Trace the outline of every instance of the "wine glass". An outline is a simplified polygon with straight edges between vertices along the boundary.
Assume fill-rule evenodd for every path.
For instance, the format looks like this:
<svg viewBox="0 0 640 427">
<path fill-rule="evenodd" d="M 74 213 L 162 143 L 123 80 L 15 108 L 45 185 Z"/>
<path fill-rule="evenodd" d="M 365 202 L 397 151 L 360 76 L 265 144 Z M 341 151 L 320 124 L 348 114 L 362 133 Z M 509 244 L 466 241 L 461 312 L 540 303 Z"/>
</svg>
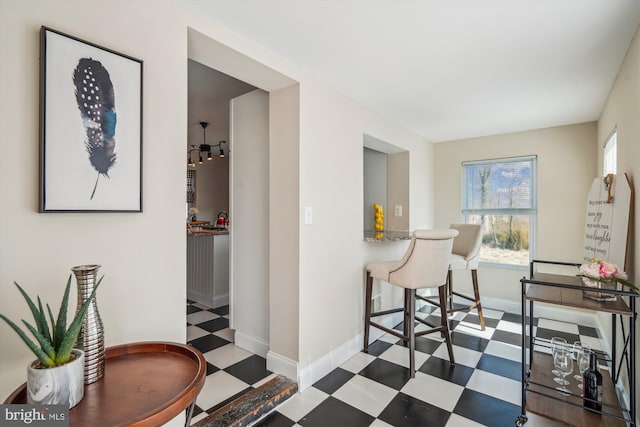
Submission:
<svg viewBox="0 0 640 427">
<path fill-rule="evenodd" d="M 562 378 L 555 382 L 557 382 L 563 386 L 561 387 L 556 387 L 557 391 L 564 395 L 569 395 L 570 393 L 566 386 L 570 383 L 565 379 L 573 370 L 573 360 L 570 352 L 565 349 L 558 349 L 555 354 L 554 359 L 554 366 L 559 372 Z"/>
<path fill-rule="evenodd" d="M 571 352 L 573 360 L 577 360 L 577 354 L 578 352 L 583 346 L 581 341 L 575 341 L 573 344 Z"/>
<path fill-rule="evenodd" d="M 589 362 L 591 350 L 587 346 L 583 346 L 577 354 L 577 358 L 576 360 L 578 367 L 579 374 L 574 375 L 575 379 L 580 381 L 578 388 L 583 389 L 582 380 L 582 375 L 589 367 Z"/>
<path fill-rule="evenodd" d="M 578 361 L 578 356 L 581 351 L 585 348 L 589 348 L 587 346 L 580 341 L 575 341 L 572 346 L 571 353 L 573 359 L 576 363 L 577 365 Z M 582 379 L 582 370 L 578 370 L 580 371 L 575 375 L 574 374 L 574 379 L 579 380 L 581 383 Z"/>
<path fill-rule="evenodd" d="M 567 342 L 564 338 L 558 337 L 552 337 L 551 340 L 551 346 L 552 356 L 555 360 L 555 355 L 558 349 L 566 349 L 567 347 Z M 557 369 L 553 369 L 552 372 L 556 377 L 560 377 L 560 373 Z M 554 378 L 558 383 L 560 379 L 561 378 Z"/>
<path fill-rule="evenodd" d="M 572 347 L 572 357 L 577 363 L 578 359 L 579 353 L 584 349 L 590 350 L 589 346 L 584 343 L 580 341 L 575 341 Z M 575 377 L 576 377 L 577 380 L 577 374 Z"/>
</svg>

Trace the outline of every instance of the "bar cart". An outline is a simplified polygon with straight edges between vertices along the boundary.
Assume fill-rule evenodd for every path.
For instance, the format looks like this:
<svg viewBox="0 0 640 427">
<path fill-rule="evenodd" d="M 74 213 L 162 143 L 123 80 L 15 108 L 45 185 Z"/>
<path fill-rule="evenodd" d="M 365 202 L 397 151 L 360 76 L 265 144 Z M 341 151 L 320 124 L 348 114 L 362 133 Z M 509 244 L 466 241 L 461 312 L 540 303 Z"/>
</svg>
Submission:
<svg viewBox="0 0 640 427">
<path fill-rule="evenodd" d="M 559 274 L 541 273 L 536 271 L 537 264 L 545 264 L 577 268 L 580 264 L 535 260 L 530 263 L 530 272 L 529 279 L 521 278 L 522 330 L 522 397 L 521 414 L 516 418 L 515 426 L 523 426 L 527 421 L 527 411 L 572 426 L 636 426 L 635 383 L 635 338 L 636 298 L 640 295 L 632 290 L 598 290 L 616 296 L 614 301 L 601 302 L 583 297 L 583 290 L 590 289 L 583 286 L 580 277 Z M 603 403 L 601 412 L 594 412 L 584 409 L 581 391 L 575 384 L 571 386 L 566 396 L 557 392 L 551 371 L 553 367 L 553 361 L 549 350 L 549 342 L 534 337 L 534 306 L 535 302 L 592 310 L 611 314 L 612 335 L 612 348 L 611 355 L 598 351 L 598 361 L 600 366 L 610 366 L 610 373 L 605 369 L 600 370 L 603 377 Z M 617 386 L 622 384 L 621 375 L 623 368 L 627 375 L 629 386 L 628 394 L 629 400 L 628 409 L 619 399 Z M 621 350 L 618 355 L 617 331 L 618 322 L 622 339 Z"/>
</svg>

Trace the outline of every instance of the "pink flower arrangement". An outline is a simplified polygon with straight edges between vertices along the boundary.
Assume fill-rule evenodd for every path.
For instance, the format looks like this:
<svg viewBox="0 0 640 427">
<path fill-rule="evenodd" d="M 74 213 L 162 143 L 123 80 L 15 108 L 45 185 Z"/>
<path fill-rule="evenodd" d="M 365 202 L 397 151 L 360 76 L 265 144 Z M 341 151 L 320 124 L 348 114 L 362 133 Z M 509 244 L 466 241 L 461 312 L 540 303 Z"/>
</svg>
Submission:
<svg viewBox="0 0 640 427">
<path fill-rule="evenodd" d="M 627 280 L 627 276 L 624 272 L 620 271 L 616 265 L 599 259 L 594 258 L 588 263 L 582 264 L 579 268 L 579 272 L 578 277 L 582 277 L 594 282 L 602 282 L 613 281 L 620 284 L 635 289 L 639 289 Z"/>
</svg>

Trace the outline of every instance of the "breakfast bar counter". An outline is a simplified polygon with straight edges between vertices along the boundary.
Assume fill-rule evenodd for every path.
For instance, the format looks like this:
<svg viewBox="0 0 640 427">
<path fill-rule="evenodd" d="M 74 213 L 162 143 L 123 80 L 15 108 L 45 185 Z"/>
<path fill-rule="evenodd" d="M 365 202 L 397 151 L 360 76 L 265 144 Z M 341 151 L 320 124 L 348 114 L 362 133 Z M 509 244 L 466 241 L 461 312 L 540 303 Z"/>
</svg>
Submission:
<svg viewBox="0 0 640 427">
<path fill-rule="evenodd" d="M 386 231 L 364 230 L 364 241 L 369 242 L 399 241 L 404 240 L 410 240 L 412 233 L 408 231 Z"/>
</svg>

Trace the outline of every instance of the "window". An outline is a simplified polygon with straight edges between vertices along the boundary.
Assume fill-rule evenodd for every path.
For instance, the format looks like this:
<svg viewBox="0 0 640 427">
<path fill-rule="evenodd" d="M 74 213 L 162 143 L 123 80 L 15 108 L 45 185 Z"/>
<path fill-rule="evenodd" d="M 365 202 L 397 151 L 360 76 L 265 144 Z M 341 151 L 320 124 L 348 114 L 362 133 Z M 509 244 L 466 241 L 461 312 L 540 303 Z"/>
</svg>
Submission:
<svg viewBox="0 0 640 427">
<path fill-rule="evenodd" d="M 525 266 L 529 264 L 536 208 L 535 187 L 536 156 L 471 162 L 463 162 L 463 212 L 464 222 L 483 225 L 483 242 L 480 257 L 481 262 L 520 266 Z"/>
<path fill-rule="evenodd" d="M 603 166 L 603 175 L 605 176 L 611 173 L 616 175 L 617 167 L 617 131 L 615 128 L 612 133 L 609 137 L 605 143 L 604 147 Z"/>
</svg>

